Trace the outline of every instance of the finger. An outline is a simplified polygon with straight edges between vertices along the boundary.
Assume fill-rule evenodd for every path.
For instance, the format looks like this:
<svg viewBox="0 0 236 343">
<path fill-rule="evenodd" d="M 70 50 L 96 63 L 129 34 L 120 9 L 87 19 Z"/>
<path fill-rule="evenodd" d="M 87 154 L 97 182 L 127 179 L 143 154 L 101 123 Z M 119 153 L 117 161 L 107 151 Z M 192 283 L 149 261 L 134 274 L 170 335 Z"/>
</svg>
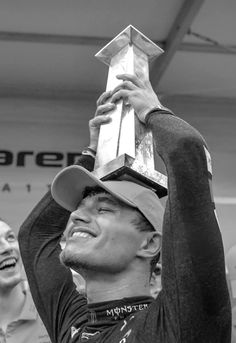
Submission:
<svg viewBox="0 0 236 343">
<path fill-rule="evenodd" d="M 119 79 L 120 79 L 124 81 L 129 81 L 135 85 L 139 87 L 143 86 L 142 85 L 141 81 L 140 80 L 137 76 L 138 75 L 126 74 L 119 74 L 116 76 L 118 80 Z"/>
<path fill-rule="evenodd" d="M 131 82 L 129 81 L 125 81 L 123 82 L 119 85 L 114 88 L 112 92 L 112 95 L 121 89 L 134 90 L 138 87 Z"/>
<path fill-rule="evenodd" d="M 98 107 L 99 106 L 105 103 L 109 98 L 112 94 L 112 91 L 107 91 L 103 93 L 102 93 L 100 97 L 98 99 L 96 103 Z"/>
<path fill-rule="evenodd" d="M 126 99 L 128 98 L 130 94 L 130 90 L 120 89 L 122 90 L 120 90 L 113 94 L 111 98 L 111 102 L 117 103 L 116 102 L 121 99 Z"/>
<path fill-rule="evenodd" d="M 89 125 L 91 128 L 94 127 L 99 127 L 103 124 L 109 123 L 111 120 L 111 119 L 110 115 L 101 115 L 99 116 L 98 116 L 94 118 L 89 121 Z"/>
<path fill-rule="evenodd" d="M 114 103 L 109 103 L 111 102 L 107 103 L 103 105 L 98 106 L 97 111 L 96 109 L 95 117 L 102 115 L 105 113 L 106 113 L 113 110 L 116 106 Z"/>
</svg>

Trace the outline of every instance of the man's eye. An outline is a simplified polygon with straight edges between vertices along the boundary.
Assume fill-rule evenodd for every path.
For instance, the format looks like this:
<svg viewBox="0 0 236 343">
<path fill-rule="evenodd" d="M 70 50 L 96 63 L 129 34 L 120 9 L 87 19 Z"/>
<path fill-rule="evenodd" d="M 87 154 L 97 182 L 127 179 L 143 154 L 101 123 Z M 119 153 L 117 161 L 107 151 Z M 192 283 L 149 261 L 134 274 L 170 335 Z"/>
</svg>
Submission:
<svg viewBox="0 0 236 343">
<path fill-rule="evenodd" d="M 108 212 L 112 211 L 111 208 L 105 207 L 99 207 L 98 210 L 99 213 Z"/>
<path fill-rule="evenodd" d="M 15 235 L 9 235 L 7 238 L 8 241 L 11 242 L 15 241 L 16 239 Z"/>
</svg>

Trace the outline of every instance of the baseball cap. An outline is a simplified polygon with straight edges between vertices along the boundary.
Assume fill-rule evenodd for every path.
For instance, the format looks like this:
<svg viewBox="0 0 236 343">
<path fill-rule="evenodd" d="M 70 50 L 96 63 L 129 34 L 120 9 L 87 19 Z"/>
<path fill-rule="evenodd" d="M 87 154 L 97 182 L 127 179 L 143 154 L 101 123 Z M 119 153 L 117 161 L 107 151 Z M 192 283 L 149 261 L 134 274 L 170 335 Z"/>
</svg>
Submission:
<svg viewBox="0 0 236 343">
<path fill-rule="evenodd" d="M 121 201 L 130 206 L 138 209 L 152 225 L 155 230 L 160 234 L 161 234 L 162 225 L 164 210 L 162 205 L 157 195 L 151 189 L 131 181 L 119 180 L 103 181 L 99 179 L 89 171 L 82 167 L 77 165 L 73 165 L 65 168 L 56 175 L 52 183 L 51 188 L 52 196 L 56 202 L 64 208 L 72 212 L 76 209 L 83 198 L 83 194 L 86 187 L 94 187 L 98 186 L 102 188 L 110 194 Z"/>
</svg>

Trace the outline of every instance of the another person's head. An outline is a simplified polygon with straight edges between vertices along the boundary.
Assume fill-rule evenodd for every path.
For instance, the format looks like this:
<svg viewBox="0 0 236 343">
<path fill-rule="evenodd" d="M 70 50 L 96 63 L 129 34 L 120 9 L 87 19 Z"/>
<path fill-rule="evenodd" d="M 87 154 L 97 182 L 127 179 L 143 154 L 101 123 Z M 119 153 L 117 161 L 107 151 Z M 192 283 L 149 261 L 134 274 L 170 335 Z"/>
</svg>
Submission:
<svg viewBox="0 0 236 343">
<path fill-rule="evenodd" d="M 161 290 L 162 287 L 161 282 L 161 264 L 159 263 L 157 263 L 152 273 L 150 281 L 150 292 L 153 298 L 156 298 Z"/>
<path fill-rule="evenodd" d="M 19 248 L 18 241 L 16 235 L 9 225 L 2 219 L 0 217 L 0 292 L 9 291 L 22 281 L 22 265 Z"/>
<path fill-rule="evenodd" d="M 52 187 L 52 195 L 59 204 L 71 212 L 71 222 L 66 231 L 67 241 L 61 256 L 61 262 L 86 276 L 87 271 L 99 272 L 105 274 L 116 274 L 133 269 L 142 272 L 144 267 L 152 275 L 151 266 L 155 266 L 160 253 L 162 218 L 163 214 L 163 209 L 157 196 L 152 190 L 129 181 L 100 181 L 83 168 L 76 166 L 66 168 L 55 177 Z"/>
</svg>

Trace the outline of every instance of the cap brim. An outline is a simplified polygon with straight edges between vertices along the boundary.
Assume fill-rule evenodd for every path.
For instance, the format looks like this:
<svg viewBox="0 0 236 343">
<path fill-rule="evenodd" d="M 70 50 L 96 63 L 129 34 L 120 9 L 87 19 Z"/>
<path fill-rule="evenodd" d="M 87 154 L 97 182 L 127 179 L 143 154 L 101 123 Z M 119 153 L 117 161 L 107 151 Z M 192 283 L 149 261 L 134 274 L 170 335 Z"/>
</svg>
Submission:
<svg viewBox="0 0 236 343">
<path fill-rule="evenodd" d="M 122 201 L 131 206 L 136 207 L 136 205 L 120 195 L 121 194 L 114 193 L 110 187 L 96 177 L 90 172 L 84 168 L 78 165 L 74 165 L 65 168 L 55 176 L 51 186 L 51 190 L 52 196 L 56 202 L 64 208 L 71 212 L 75 210 L 80 202 L 83 198 L 83 194 L 86 187 L 94 187 L 98 186 L 102 188 Z"/>
</svg>

